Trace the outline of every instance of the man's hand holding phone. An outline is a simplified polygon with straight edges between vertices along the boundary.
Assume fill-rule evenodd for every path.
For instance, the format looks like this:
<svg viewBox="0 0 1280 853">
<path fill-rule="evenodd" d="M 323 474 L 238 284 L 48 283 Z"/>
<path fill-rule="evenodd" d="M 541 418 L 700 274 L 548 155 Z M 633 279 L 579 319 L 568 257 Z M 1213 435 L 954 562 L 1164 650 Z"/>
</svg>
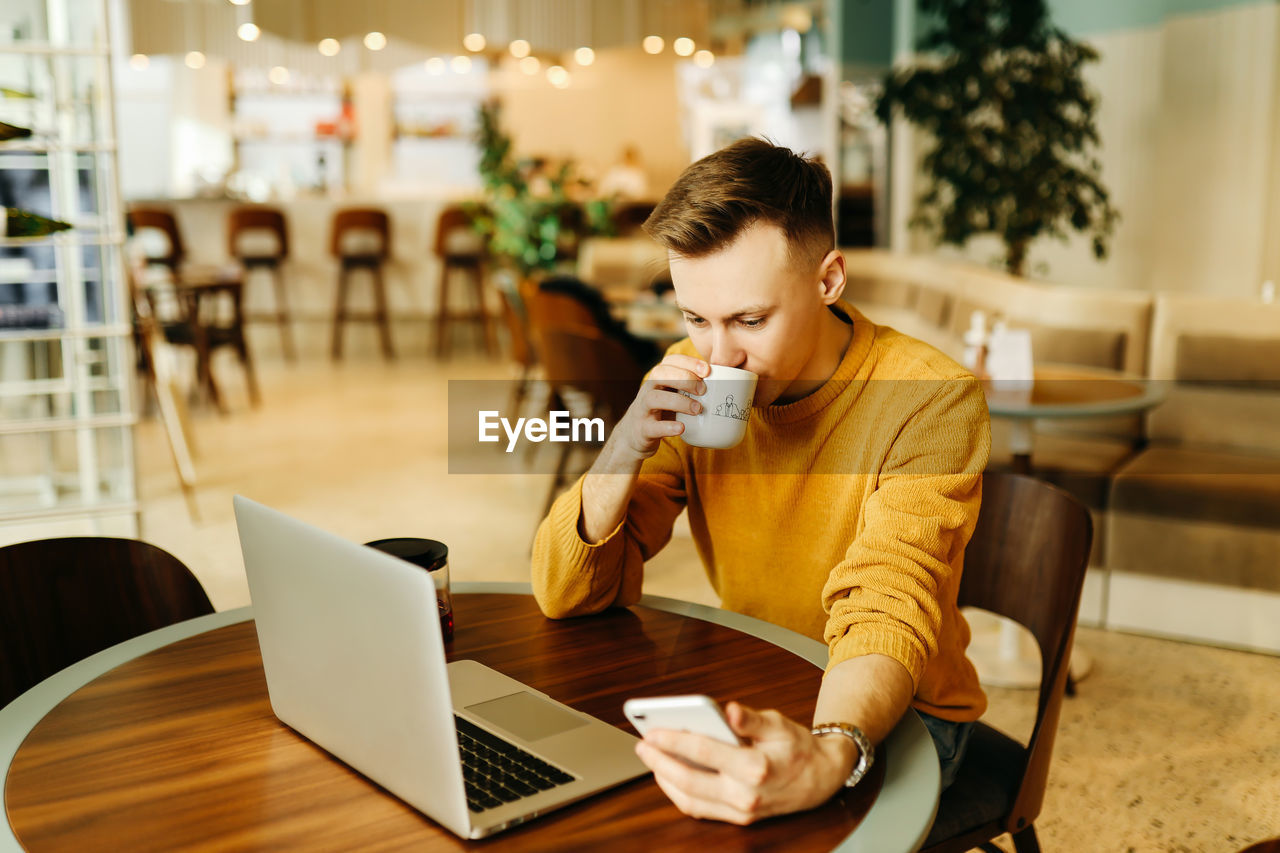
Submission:
<svg viewBox="0 0 1280 853">
<path fill-rule="evenodd" d="M 775 710 L 758 711 L 730 701 L 723 714 L 709 697 L 662 697 L 658 700 L 685 700 L 654 711 L 655 705 L 641 706 L 646 715 L 638 723 L 633 713 L 633 699 L 623 709 L 645 738 L 637 746 L 637 755 L 654 773 L 657 784 L 681 811 L 693 817 L 715 819 L 745 825 L 766 817 L 813 808 L 829 799 L 842 786 L 857 758 L 852 742 L 845 738 L 820 738 Z M 657 719 L 677 719 L 673 727 L 658 727 Z M 717 718 L 727 728 L 718 729 Z"/>
</svg>

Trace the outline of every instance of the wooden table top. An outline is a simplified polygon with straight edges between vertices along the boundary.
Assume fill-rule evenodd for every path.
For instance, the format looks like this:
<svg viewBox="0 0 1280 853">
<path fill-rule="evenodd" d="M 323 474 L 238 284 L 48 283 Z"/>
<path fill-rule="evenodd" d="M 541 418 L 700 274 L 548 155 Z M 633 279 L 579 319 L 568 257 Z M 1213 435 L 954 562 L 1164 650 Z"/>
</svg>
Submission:
<svg viewBox="0 0 1280 853">
<path fill-rule="evenodd" d="M 994 383 L 988 379 L 983 382 L 991 415 L 997 417 L 1032 418 L 1092 417 L 1135 413 L 1154 407 L 1166 398 L 1161 384 L 1119 372 L 1081 366 L 1045 364 L 1034 366 L 1034 378 L 1030 388 L 1018 387 L 1018 383 Z"/>
<path fill-rule="evenodd" d="M 613 849 L 831 849 L 849 836 L 876 802 L 887 766 L 895 764 L 892 741 L 868 780 L 814 811 L 741 827 L 686 818 L 675 809 L 648 776 L 482 842 L 461 841 L 280 723 L 271 712 L 253 622 L 245 621 L 206 631 L 141 655 L 90 681 L 46 713 L 15 752 L 6 781 L 5 802 L 12 831 L 27 849 L 309 849 L 462 849 L 479 843 L 522 850 Z M 561 622 L 544 619 L 529 595 L 459 593 L 454 600 L 458 628 L 449 657 L 477 659 L 570 705 L 630 731 L 620 707 L 629 696 L 697 692 L 781 711 L 808 724 L 822 671 L 790 651 L 729 627 L 644 606 Z M 878 812 L 905 805 L 931 818 L 933 803 L 889 803 Z"/>
</svg>

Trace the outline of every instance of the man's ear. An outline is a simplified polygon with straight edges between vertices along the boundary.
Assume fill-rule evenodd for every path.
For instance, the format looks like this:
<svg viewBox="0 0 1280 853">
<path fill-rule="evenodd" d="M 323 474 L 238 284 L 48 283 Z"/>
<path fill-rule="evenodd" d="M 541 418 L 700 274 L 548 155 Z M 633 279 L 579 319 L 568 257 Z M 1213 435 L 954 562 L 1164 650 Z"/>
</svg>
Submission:
<svg viewBox="0 0 1280 853">
<path fill-rule="evenodd" d="M 822 300 L 825 305 L 831 305 L 839 300 L 845 288 L 847 281 L 845 266 L 845 259 L 839 250 L 833 249 L 823 259 L 819 267 L 819 286 Z"/>
</svg>

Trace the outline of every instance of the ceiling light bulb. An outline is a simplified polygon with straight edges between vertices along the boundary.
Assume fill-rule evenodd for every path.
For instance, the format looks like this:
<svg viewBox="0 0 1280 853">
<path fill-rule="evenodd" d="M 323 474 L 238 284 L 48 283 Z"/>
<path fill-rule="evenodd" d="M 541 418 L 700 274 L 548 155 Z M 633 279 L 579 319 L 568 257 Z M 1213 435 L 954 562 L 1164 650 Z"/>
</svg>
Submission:
<svg viewBox="0 0 1280 853">
<path fill-rule="evenodd" d="M 673 44 L 673 49 L 676 54 L 680 56 L 689 56 L 695 51 L 695 42 L 691 39 L 686 37 L 676 38 Z"/>
<path fill-rule="evenodd" d="M 237 29 L 237 36 L 242 40 L 248 42 L 252 42 L 258 39 L 261 33 L 260 28 L 255 24 L 251 22 L 247 22 L 240 25 Z"/>
<path fill-rule="evenodd" d="M 284 85 L 289 81 L 290 73 L 288 69 L 282 66 L 273 66 L 268 73 L 268 78 L 273 84 L 280 85 Z"/>
<path fill-rule="evenodd" d="M 575 62 L 580 66 L 586 67 L 592 65 L 595 59 L 595 53 L 593 49 L 587 46 L 583 46 L 576 49 L 574 53 Z"/>
<path fill-rule="evenodd" d="M 654 55 L 660 54 L 664 50 L 665 43 L 661 36 L 651 35 L 644 38 L 642 44 L 644 50 L 648 53 Z"/>
<path fill-rule="evenodd" d="M 331 38 L 325 38 L 319 42 L 318 47 L 319 52 L 323 55 L 329 57 L 337 55 L 341 49 L 341 44 L 338 40 Z"/>
<path fill-rule="evenodd" d="M 252 0 L 228 0 L 233 5 L 240 6 L 244 6 L 249 4 Z"/>
<path fill-rule="evenodd" d="M 451 60 L 450 65 L 453 71 L 460 74 L 468 73 L 471 69 L 472 65 L 472 61 L 470 57 L 465 55 L 457 55 Z"/>
<path fill-rule="evenodd" d="M 184 62 L 187 67 L 193 69 L 199 69 L 205 66 L 206 60 L 205 55 L 199 51 L 192 51 L 185 54 Z"/>
<path fill-rule="evenodd" d="M 696 52 L 693 57 L 693 61 L 700 67 L 705 68 L 711 67 L 716 59 L 711 51 L 703 49 Z"/>
<path fill-rule="evenodd" d="M 369 50 L 378 51 L 386 47 L 387 43 L 387 39 L 385 35 L 378 31 L 370 31 L 364 38 L 363 43 Z"/>
<path fill-rule="evenodd" d="M 150 61 L 148 55 L 139 53 L 134 55 L 130 58 L 129 63 L 131 68 L 138 71 L 146 70 L 149 66 Z"/>
<path fill-rule="evenodd" d="M 540 61 L 535 57 L 531 56 L 527 56 L 520 60 L 519 67 L 522 72 L 528 75 L 536 75 L 540 69 L 541 65 Z"/>
<path fill-rule="evenodd" d="M 464 37 L 463 44 L 466 49 L 473 52 L 478 52 L 483 51 L 487 43 L 485 36 L 479 33 L 470 33 Z"/>
<path fill-rule="evenodd" d="M 444 72 L 446 65 L 445 60 L 440 57 L 432 57 L 425 62 L 425 68 L 427 72 L 434 75 L 438 75 Z"/>
<path fill-rule="evenodd" d="M 531 51 L 531 47 L 529 42 L 523 39 L 519 39 L 512 41 L 509 45 L 509 50 L 513 57 L 519 59 L 528 57 Z"/>
<path fill-rule="evenodd" d="M 568 82 L 569 75 L 566 69 L 558 65 L 553 65 L 547 69 L 547 78 L 550 83 L 558 88 L 562 88 L 564 84 Z"/>
</svg>

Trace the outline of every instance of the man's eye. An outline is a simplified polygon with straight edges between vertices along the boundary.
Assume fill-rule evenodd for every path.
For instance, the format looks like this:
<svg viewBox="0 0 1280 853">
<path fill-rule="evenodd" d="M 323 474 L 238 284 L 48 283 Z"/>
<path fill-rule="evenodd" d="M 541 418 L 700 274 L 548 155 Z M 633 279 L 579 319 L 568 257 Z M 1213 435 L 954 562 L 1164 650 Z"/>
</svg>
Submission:
<svg viewBox="0 0 1280 853">
<path fill-rule="evenodd" d="M 740 320 L 741 325 L 748 328 L 756 328 L 763 325 L 766 319 L 762 318 L 749 318 Z"/>
<path fill-rule="evenodd" d="M 688 315 L 685 315 L 685 321 L 691 325 L 696 326 L 700 326 L 706 323 L 705 319 Z"/>
</svg>

